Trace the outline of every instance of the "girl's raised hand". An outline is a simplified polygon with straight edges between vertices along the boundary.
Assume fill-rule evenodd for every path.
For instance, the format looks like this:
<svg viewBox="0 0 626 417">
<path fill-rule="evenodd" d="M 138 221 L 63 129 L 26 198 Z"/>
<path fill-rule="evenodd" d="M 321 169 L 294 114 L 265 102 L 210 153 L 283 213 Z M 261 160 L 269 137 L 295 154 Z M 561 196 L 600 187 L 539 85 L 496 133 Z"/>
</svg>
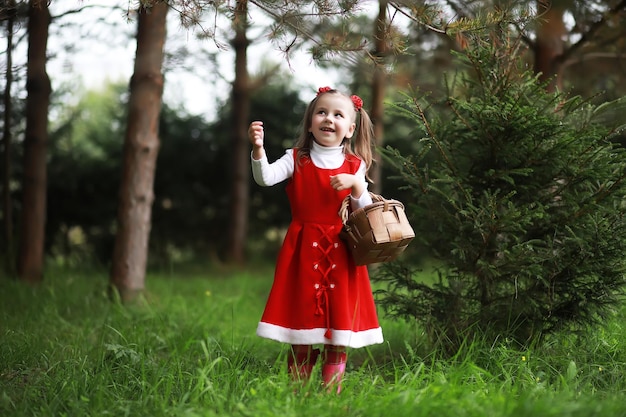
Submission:
<svg viewBox="0 0 626 417">
<path fill-rule="evenodd" d="M 248 135 L 250 141 L 254 147 L 263 147 L 264 141 L 264 136 L 263 121 L 253 121 L 250 125 L 248 131 Z"/>
</svg>

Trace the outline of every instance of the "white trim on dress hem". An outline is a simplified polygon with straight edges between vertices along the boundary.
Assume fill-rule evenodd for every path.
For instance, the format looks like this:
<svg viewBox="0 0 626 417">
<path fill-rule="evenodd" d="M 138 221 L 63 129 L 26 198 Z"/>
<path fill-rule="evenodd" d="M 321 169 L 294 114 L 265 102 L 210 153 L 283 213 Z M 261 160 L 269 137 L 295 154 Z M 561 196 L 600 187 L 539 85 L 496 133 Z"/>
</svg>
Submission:
<svg viewBox="0 0 626 417">
<path fill-rule="evenodd" d="M 287 328 L 264 322 L 259 322 L 256 332 L 258 336 L 278 341 L 283 343 L 309 345 L 318 344 L 329 344 L 354 348 L 358 348 L 370 345 L 383 343 L 383 336 L 381 327 L 357 332 L 347 330 L 332 330 L 331 339 L 327 339 L 323 336 L 326 332 L 326 328 L 302 329 L 300 330 Z"/>
</svg>

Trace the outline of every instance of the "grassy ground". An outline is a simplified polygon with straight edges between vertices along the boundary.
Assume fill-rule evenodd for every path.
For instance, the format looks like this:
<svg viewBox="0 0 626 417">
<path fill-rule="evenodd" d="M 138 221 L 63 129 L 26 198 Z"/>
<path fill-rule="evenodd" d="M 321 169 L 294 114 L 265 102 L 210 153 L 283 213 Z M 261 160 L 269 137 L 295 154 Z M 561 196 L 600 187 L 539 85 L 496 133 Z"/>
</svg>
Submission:
<svg viewBox="0 0 626 417">
<path fill-rule="evenodd" d="M 105 272 L 53 271 L 40 289 L 0 279 L 0 416 L 361 416 L 410 417 L 561 416 L 626 416 L 626 332 L 623 311 L 603 327 L 585 335 L 554 338 L 541 347 L 520 352 L 505 343 L 491 346 L 467 345 L 454 359 L 441 359 L 426 346 L 419 327 L 381 317 L 386 340 L 384 345 L 351 351 L 342 395 L 328 395 L 320 388 L 318 373 L 308 385 L 296 391 L 285 374 L 286 346 L 254 336 L 271 281 L 271 269 L 252 272 L 221 271 L 150 274 L 145 304 L 128 309 L 107 301 Z"/>
</svg>

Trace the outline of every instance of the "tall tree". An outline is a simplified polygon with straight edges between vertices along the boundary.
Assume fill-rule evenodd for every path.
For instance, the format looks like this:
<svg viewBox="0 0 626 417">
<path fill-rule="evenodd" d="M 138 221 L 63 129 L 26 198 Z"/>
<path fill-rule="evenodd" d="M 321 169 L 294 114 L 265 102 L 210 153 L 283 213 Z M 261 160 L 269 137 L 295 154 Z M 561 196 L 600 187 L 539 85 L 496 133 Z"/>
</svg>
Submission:
<svg viewBox="0 0 626 417">
<path fill-rule="evenodd" d="M 374 39 L 375 47 L 374 56 L 376 60 L 374 70 L 372 84 L 372 101 L 370 115 L 374 125 L 374 132 L 377 146 L 382 146 L 384 139 L 384 103 L 386 87 L 386 75 L 385 64 L 389 50 L 388 43 L 389 23 L 387 17 L 387 10 L 388 4 L 387 0 L 379 0 L 379 10 L 378 15 L 375 21 L 374 32 Z M 378 193 L 382 192 L 381 186 L 382 180 L 382 176 L 381 157 L 376 157 L 377 162 L 370 176 L 373 181 L 372 191 Z"/>
<path fill-rule="evenodd" d="M 27 80 L 26 127 L 24 143 L 24 169 L 20 245 L 18 264 L 18 273 L 21 280 L 32 283 L 37 283 L 43 280 L 44 247 L 47 170 L 46 163 L 48 135 L 48 110 L 50 101 L 51 85 L 46 69 L 46 54 L 50 16 L 47 0 L 31 0 L 29 4 L 28 21 L 28 47 Z"/>
<path fill-rule="evenodd" d="M 548 82 L 547 87 L 548 91 L 555 91 L 555 89 L 562 89 L 561 69 L 560 68 L 562 63 L 558 58 L 564 53 L 564 42 L 567 32 L 564 21 L 565 7 L 568 0 L 555 0 L 551 1 L 543 0 L 537 0 L 537 5 L 538 23 L 534 51 L 534 69 L 535 73 L 540 74 L 539 79 L 543 82 Z"/>
<path fill-rule="evenodd" d="M 248 222 L 249 178 L 249 146 L 247 136 L 247 128 L 249 121 L 250 95 L 249 76 L 247 68 L 247 50 L 249 43 L 246 32 L 248 27 L 248 14 L 247 0 L 238 0 L 236 4 L 233 24 L 235 31 L 233 42 L 235 53 L 235 75 L 232 92 L 232 115 L 233 155 L 231 203 L 231 224 L 229 230 L 229 237 L 228 260 L 234 263 L 242 263 L 245 259 L 245 242 Z"/>
<path fill-rule="evenodd" d="M 163 59 L 166 34 L 166 17 L 169 6 L 164 2 L 155 2 L 151 7 L 139 7 L 138 14 L 137 46 L 134 69 L 130 82 L 130 92 L 126 136 L 125 134 L 122 176 L 119 194 L 117 230 L 110 277 L 111 288 L 116 289 L 122 302 L 132 302 L 143 292 L 145 285 L 145 277 L 148 254 L 148 243 L 151 224 L 151 213 L 154 197 L 153 188 L 159 144 L 158 130 L 164 80 L 161 70 Z"/>
<path fill-rule="evenodd" d="M 12 59 L 13 49 L 13 36 L 15 16 L 17 11 L 15 0 L 7 0 L 7 9 L 1 13 L 6 16 L 7 36 L 5 88 L 3 97 L 4 107 L 4 116 L 2 156 L 3 163 L 2 178 L 2 207 L 4 240 L 5 244 L 6 270 L 9 275 L 13 275 L 15 271 L 13 232 L 13 217 L 12 202 L 10 188 L 12 168 L 11 159 L 12 137 L 11 124 L 12 104 L 12 96 L 11 91 L 13 80 L 13 63 Z"/>
</svg>

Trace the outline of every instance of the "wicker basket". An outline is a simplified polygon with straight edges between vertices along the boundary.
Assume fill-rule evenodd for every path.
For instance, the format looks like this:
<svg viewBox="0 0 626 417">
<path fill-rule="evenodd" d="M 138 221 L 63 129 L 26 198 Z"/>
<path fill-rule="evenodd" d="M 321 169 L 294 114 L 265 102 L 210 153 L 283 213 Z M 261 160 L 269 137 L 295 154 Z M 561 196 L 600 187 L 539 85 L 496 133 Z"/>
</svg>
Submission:
<svg viewBox="0 0 626 417">
<path fill-rule="evenodd" d="M 340 235 L 347 243 L 356 264 L 361 265 L 391 261 L 397 258 L 405 249 L 415 236 L 414 232 L 404 212 L 404 206 L 401 202 L 394 200 L 387 200 L 378 194 L 370 193 L 374 204 L 355 210 L 349 214 L 350 198 L 349 194 L 343 201 L 339 213 L 344 225 Z"/>
</svg>

